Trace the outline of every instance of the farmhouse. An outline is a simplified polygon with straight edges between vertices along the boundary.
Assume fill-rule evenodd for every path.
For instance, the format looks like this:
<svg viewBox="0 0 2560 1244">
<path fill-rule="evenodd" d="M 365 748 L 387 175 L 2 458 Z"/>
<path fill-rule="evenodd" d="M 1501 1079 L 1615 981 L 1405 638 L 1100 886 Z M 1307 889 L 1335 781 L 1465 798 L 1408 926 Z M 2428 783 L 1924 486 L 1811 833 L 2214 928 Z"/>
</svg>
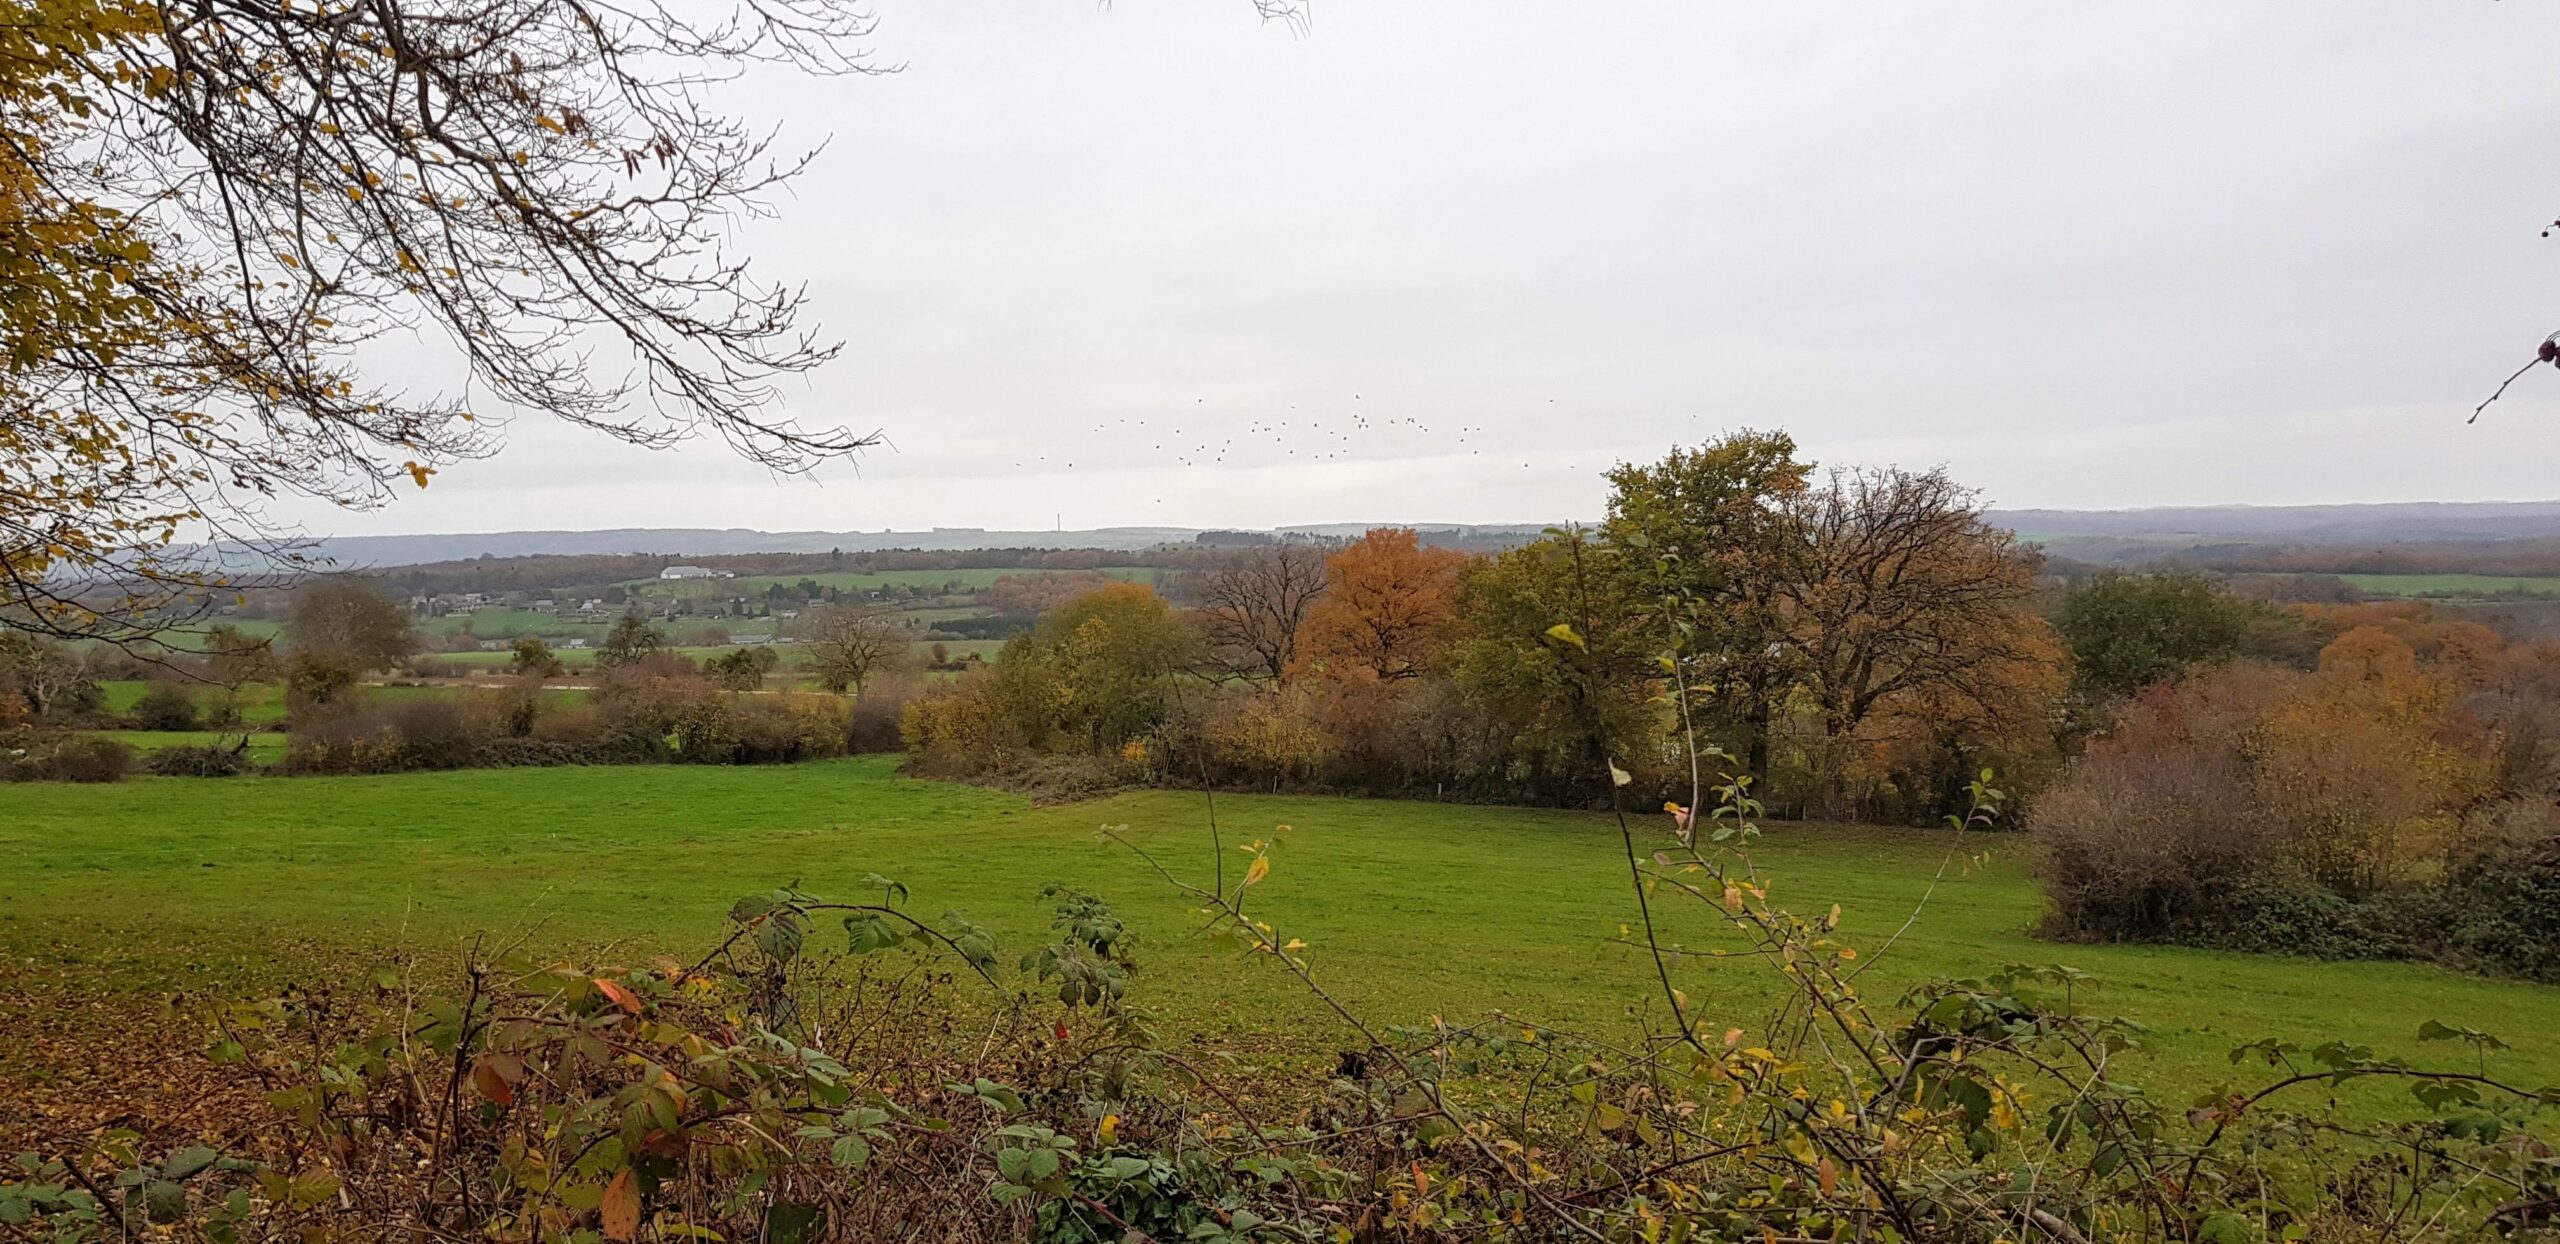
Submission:
<svg viewBox="0 0 2560 1244">
<path fill-rule="evenodd" d="M 719 571 L 692 565 L 671 565 L 662 569 L 657 577 L 662 580 L 679 580 L 735 577 L 733 572 Z"/>
</svg>

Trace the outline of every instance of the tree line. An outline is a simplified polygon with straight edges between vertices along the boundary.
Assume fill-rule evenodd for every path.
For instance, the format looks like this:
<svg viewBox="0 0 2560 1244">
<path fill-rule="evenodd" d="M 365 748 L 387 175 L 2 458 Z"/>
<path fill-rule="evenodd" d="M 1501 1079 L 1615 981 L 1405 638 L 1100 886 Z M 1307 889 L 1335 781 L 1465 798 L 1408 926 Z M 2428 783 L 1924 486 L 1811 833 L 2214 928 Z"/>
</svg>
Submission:
<svg viewBox="0 0 2560 1244">
<path fill-rule="evenodd" d="M 1885 468 L 1817 470 L 1785 434 L 1745 431 L 1614 471 L 1604 520 L 1487 556 L 1428 546 L 1409 529 L 1380 529 L 1337 549 L 1282 545 L 1229 551 L 1210 567 L 1169 579 L 1164 596 L 1138 585 L 1106 585 L 1052 612 L 977 678 L 909 706 L 908 741 L 926 767 L 946 772 L 1057 771 L 1069 756 L 1170 779 L 1572 803 L 1598 798 L 1593 778 L 1613 764 L 1658 791 L 1686 785 L 1684 730 L 1732 751 L 1772 805 L 1835 816 L 1934 817 L 1978 769 L 2050 753 L 2070 682 L 2060 643 L 2037 609 L 2038 554 L 1985 519 L 1976 494 L 1940 473 Z"/>
</svg>

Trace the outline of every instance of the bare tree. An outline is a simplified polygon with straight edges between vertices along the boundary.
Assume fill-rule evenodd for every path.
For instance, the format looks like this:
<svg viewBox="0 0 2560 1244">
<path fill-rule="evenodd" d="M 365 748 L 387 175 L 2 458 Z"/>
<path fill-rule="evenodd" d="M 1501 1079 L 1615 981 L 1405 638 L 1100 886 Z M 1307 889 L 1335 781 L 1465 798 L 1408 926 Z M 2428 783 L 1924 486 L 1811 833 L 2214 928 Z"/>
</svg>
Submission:
<svg viewBox="0 0 2560 1244">
<path fill-rule="evenodd" d="M 865 682 L 901 657 L 909 646 L 909 636 L 878 613 L 851 607 L 837 606 L 817 610 L 806 626 L 809 635 L 805 643 L 813 672 L 821 686 L 833 693 L 859 692 Z"/>
<path fill-rule="evenodd" d="M 1941 473 L 1873 469 L 1831 472 L 1825 484 L 1787 499 L 1790 526 L 1777 593 L 1801 684 L 1820 710 L 1824 734 L 1835 741 L 1853 734 L 1875 711 L 1897 698 L 1949 697 L 1988 709 L 2005 702 L 2001 690 L 2051 656 L 2034 642 L 2041 624 L 2026 610 L 2039 566 L 2039 556 L 2010 533 L 1986 522 L 1976 496 Z"/>
<path fill-rule="evenodd" d="M 1246 550 L 1224 558 L 1198 575 L 1190 585 L 1199 600 L 1198 621 L 1208 645 L 1208 663 L 1222 677 L 1275 682 L 1283 678 L 1295 661 L 1297 637 L 1305 617 L 1326 586 L 1325 553 L 1315 546 L 1283 543 Z"/>
</svg>

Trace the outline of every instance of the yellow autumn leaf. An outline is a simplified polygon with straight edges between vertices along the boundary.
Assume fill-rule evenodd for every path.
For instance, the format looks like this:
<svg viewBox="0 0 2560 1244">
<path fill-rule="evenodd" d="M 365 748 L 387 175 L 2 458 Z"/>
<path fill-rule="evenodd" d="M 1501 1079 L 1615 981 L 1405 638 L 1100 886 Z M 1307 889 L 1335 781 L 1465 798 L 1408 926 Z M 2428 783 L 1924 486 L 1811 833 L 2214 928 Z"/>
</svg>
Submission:
<svg viewBox="0 0 2560 1244">
<path fill-rule="evenodd" d="M 1270 869 L 1270 858 L 1266 855 L 1256 857 L 1245 874 L 1243 885 L 1250 886 L 1257 884 L 1267 876 Z"/>
</svg>

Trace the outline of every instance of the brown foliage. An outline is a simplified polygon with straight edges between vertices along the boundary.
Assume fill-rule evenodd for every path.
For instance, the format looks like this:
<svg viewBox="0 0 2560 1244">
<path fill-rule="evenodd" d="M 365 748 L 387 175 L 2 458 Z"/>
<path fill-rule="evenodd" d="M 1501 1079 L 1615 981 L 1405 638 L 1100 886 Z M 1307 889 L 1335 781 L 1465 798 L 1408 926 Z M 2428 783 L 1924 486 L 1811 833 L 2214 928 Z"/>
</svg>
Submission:
<svg viewBox="0 0 2560 1244">
<path fill-rule="evenodd" d="M 1412 528 L 1380 528 L 1327 558 L 1325 593 L 1307 613 L 1296 642 L 1298 666 L 1334 680 L 1390 680 L 1412 678 L 1424 672 L 1447 645 L 1449 625 L 1455 617 L 1459 570 L 1467 557 L 1453 550 L 1422 546 Z"/>
</svg>

